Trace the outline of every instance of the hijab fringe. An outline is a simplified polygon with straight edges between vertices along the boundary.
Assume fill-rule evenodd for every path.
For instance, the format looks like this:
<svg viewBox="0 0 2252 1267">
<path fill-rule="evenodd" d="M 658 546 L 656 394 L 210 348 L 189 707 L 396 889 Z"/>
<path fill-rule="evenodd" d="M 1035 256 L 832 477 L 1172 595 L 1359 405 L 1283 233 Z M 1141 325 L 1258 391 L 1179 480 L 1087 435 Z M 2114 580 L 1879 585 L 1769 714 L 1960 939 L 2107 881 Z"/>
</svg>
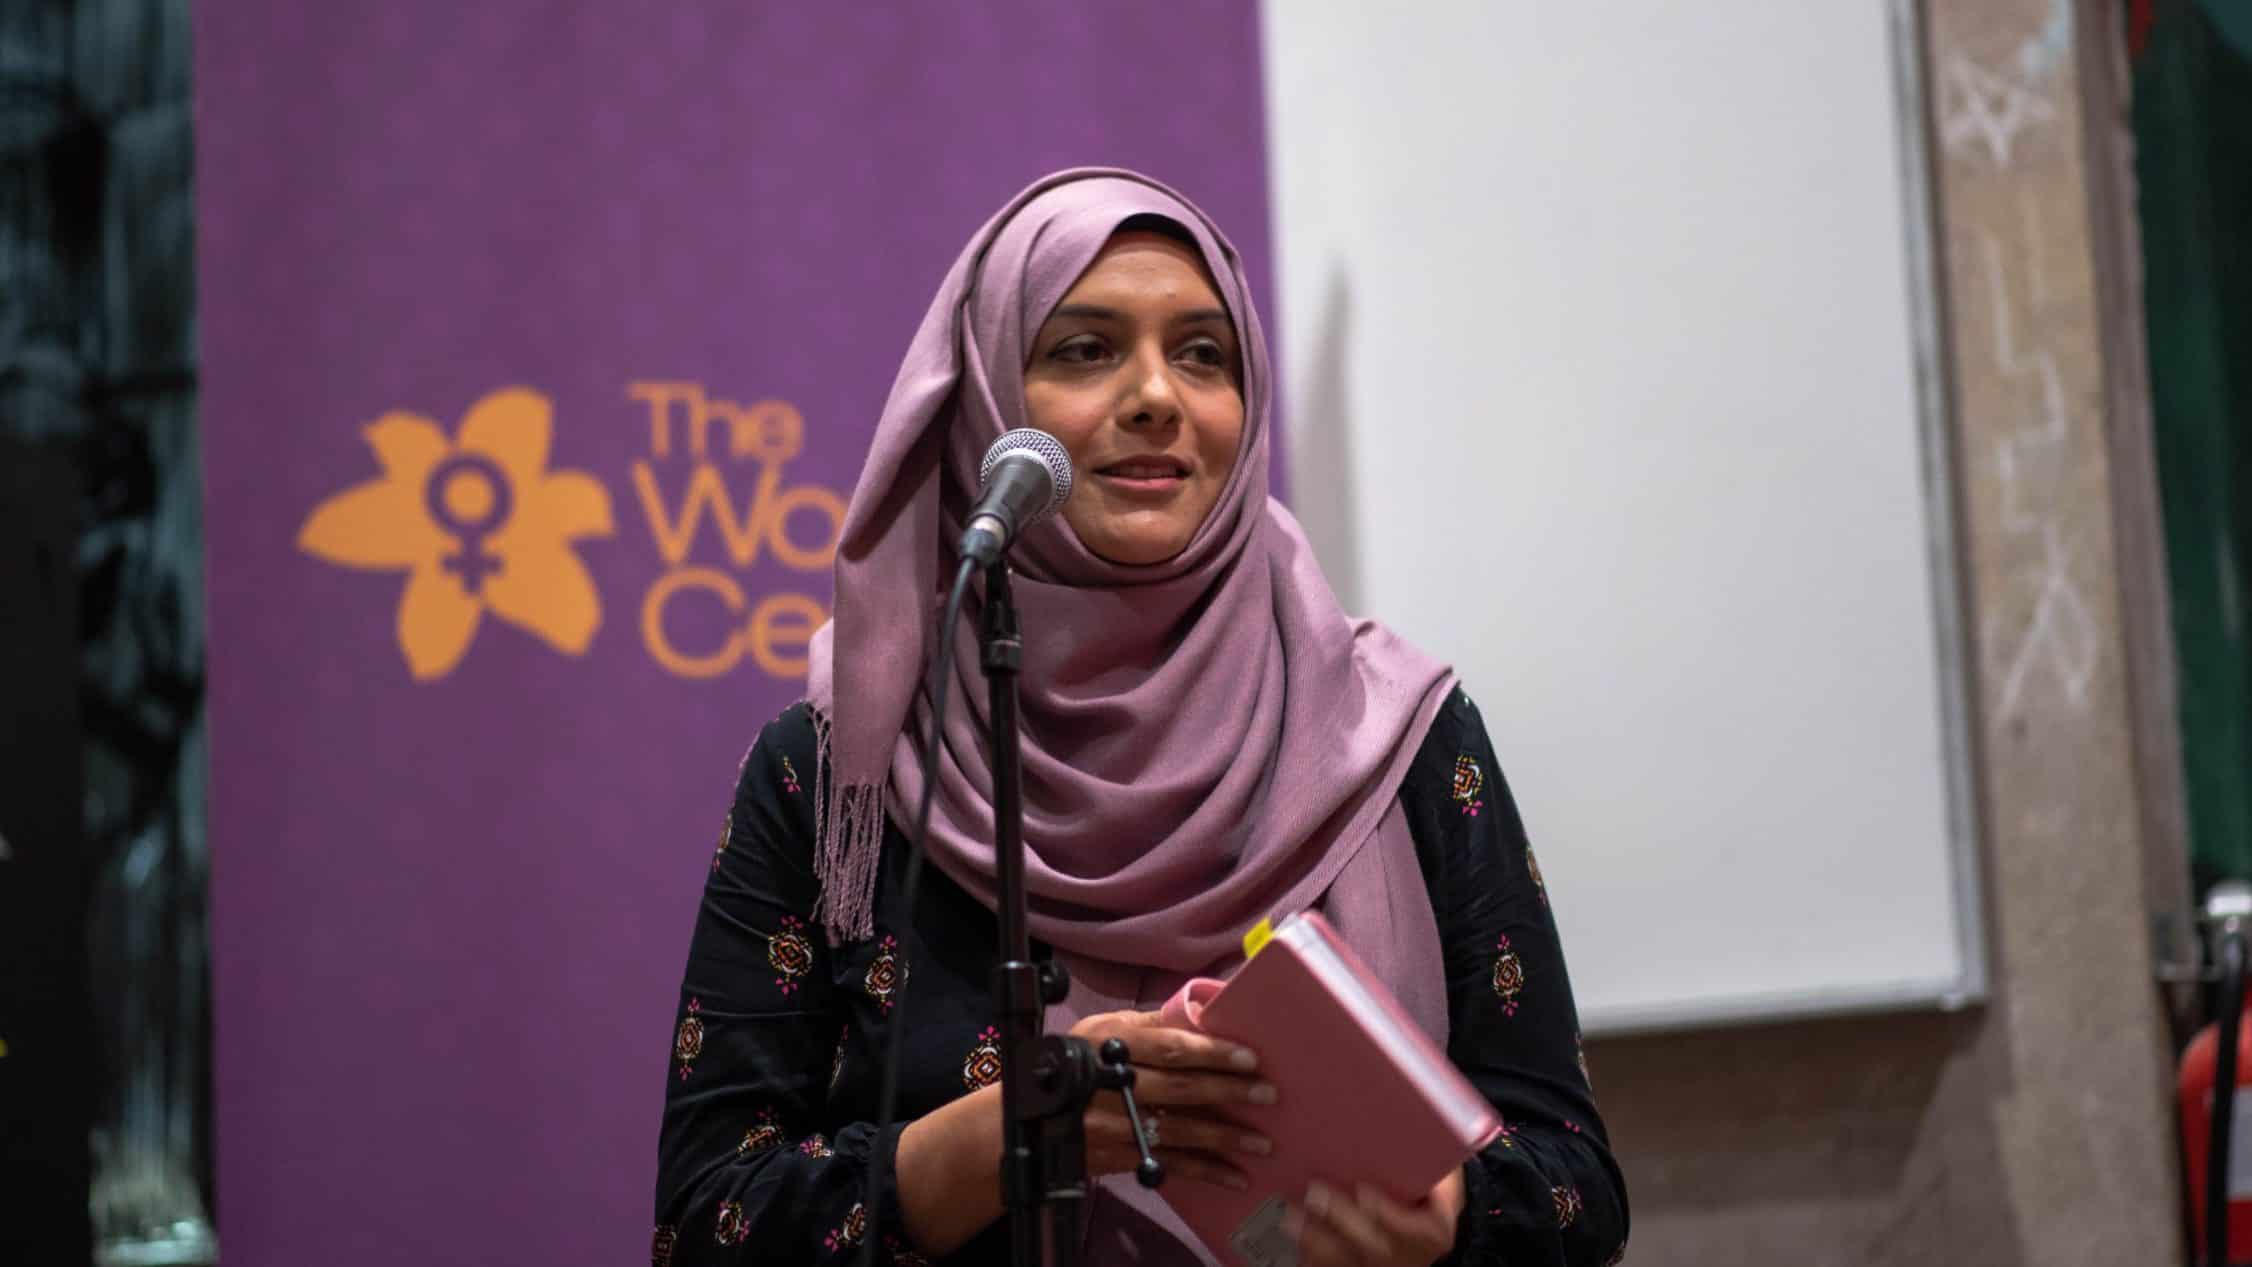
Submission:
<svg viewBox="0 0 2252 1267">
<path fill-rule="evenodd" d="M 819 709 L 810 709 L 817 744 L 815 786 L 817 852 L 815 868 L 821 891 L 814 913 L 832 947 L 871 938 L 883 829 L 883 788 L 880 784 L 840 782 L 835 778 L 829 717 Z"/>
</svg>

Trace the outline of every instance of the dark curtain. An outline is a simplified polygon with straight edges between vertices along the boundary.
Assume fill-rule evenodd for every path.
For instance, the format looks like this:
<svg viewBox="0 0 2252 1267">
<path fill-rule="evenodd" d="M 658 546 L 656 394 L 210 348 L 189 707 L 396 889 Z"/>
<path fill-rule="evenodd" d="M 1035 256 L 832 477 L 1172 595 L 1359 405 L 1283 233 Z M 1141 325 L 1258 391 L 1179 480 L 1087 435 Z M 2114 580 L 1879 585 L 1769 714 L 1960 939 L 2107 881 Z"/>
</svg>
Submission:
<svg viewBox="0 0 2252 1267">
<path fill-rule="evenodd" d="M 196 418 L 187 0 L 7 0 L 0 4 L 0 465 L 0 757 L 0 954 L 0 1163 L 8 1166 L 8 1217 L 0 1222 L 0 1262 L 210 1262 L 210 1102 L 200 481 Z"/>
</svg>

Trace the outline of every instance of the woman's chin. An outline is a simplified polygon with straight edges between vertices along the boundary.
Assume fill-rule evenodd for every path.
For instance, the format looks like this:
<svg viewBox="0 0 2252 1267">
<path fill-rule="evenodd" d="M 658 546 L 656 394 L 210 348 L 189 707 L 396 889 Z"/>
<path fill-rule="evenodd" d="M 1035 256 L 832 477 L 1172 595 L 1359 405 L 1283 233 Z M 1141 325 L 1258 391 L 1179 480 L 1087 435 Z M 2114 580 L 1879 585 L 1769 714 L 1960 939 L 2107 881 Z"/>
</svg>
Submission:
<svg viewBox="0 0 2252 1267">
<path fill-rule="evenodd" d="M 1147 529 L 1131 528 L 1125 531 L 1111 530 L 1093 534 L 1082 532 L 1081 537 L 1093 553 L 1112 563 L 1129 566 L 1142 566 L 1162 563 L 1176 556 L 1187 544 L 1188 536 L 1171 524 Z"/>
</svg>

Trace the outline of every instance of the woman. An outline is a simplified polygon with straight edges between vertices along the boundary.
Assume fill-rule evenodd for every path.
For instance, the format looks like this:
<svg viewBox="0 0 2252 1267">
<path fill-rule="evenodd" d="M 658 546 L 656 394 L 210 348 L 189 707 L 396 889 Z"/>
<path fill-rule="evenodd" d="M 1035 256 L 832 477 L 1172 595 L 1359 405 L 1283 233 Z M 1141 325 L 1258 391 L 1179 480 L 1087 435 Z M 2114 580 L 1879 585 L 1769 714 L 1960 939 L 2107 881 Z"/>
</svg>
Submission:
<svg viewBox="0 0 2252 1267">
<path fill-rule="evenodd" d="M 1234 1159 L 1266 1149 L 1207 1110 L 1215 1104 L 1275 1102 L 1251 1051 L 1162 1025 L 1155 1009 L 1190 975 L 1222 975 L 1239 960 L 1239 935 L 1260 917 L 1320 908 L 1506 1117 L 1505 1135 L 1415 1204 L 1313 1189 L 1289 1216 L 1306 1264 L 1605 1263 L 1624 1245 L 1626 1201 L 1579 1059 L 1575 1011 L 1544 887 L 1478 715 L 1446 669 L 1376 625 L 1343 615 L 1290 515 L 1268 497 L 1271 386 L 1267 353 L 1236 253 L 1203 214 L 1165 186 L 1128 172 L 1078 169 L 1036 182 L 979 231 L 951 271 L 909 349 L 850 505 L 836 567 L 836 617 L 815 641 L 808 699 L 768 725 L 747 754 L 701 905 L 682 991 L 660 1152 L 657 1262 L 845 1262 L 869 1236 L 896 1262 L 1008 1260 L 999 1184 L 999 1053 L 987 977 L 996 941 L 990 803 L 972 593 L 950 667 L 955 705 L 939 745 L 927 884 L 915 912 L 899 894 L 930 713 L 918 686 L 936 641 L 937 603 L 984 448 L 1010 425 L 1035 425 L 1064 442 L 1079 480 L 1061 515 L 1028 531 L 1012 553 L 1025 637 L 1022 700 L 1025 835 L 1033 937 L 1073 971 L 1073 995 L 1050 1019 L 1090 1039 L 1127 1038 L 1145 1111 L 1160 1111 L 1168 1183 L 1242 1183 Z M 1093 1203 L 1090 1262 L 1212 1262 L 1161 1202 L 1126 1178 L 1136 1159 L 1120 1101 L 1105 1095 L 1086 1114 L 1089 1172 L 1106 1176 Z M 877 1139 L 874 1124 L 888 1018 L 911 989 L 898 1125 Z M 861 1205 L 869 1157 L 888 1151 L 892 1181 L 874 1213 Z"/>
</svg>

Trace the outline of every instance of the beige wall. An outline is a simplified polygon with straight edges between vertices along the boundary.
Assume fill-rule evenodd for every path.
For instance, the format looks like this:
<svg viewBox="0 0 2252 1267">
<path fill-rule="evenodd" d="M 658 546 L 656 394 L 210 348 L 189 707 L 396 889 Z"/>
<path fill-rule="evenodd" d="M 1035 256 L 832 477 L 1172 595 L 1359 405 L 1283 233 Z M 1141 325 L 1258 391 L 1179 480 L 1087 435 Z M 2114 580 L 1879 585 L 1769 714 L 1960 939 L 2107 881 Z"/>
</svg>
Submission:
<svg viewBox="0 0 2252 1267">
<path fill-rule="evenodd" d="M 2036 0 L 1924 0 L 1924 22 L 1956 475 L 1961 509 L 1994 994 L 1986 1007 L 1956 1016 L 1906 1015 L 1590 1043 L 1590 1065 L 1632 1189 L 1632 1264 L 2164 1265 L 2181 1261 L 2169 1050 L 2153 969 L 2149 913 L 2178 908 L 2181 867 L 2162 585 L 2153 554 L 2129 200 L 2121 193 L 2117 99 L 2113 3 Z"/>
</svg>

